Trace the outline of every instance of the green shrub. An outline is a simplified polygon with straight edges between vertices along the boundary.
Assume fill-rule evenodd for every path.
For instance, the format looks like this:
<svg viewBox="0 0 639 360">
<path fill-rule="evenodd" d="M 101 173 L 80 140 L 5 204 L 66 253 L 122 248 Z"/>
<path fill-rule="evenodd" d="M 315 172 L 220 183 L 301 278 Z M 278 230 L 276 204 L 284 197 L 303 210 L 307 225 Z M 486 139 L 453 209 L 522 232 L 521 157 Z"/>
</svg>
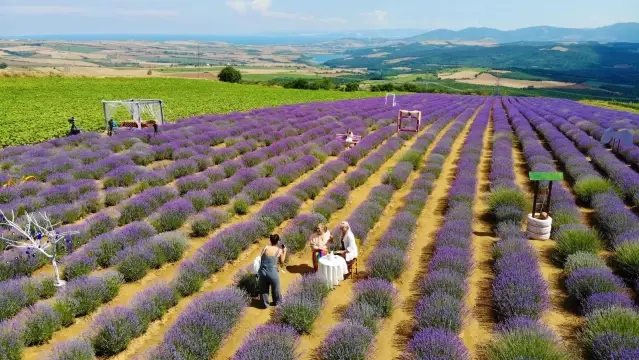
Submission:
<svg viewBox="0 0 639 360">
<path fill-rule="evenodd" d="M 243 215 L 247 213 L 250 205 L 250 201 L 247 197 L 241 196 L 239 196 L 234 199 L 232 206 L 233 212 L 239 215 Z"/>
<path fill-rule="evenodd" d="M 60 320 L 62 326 L 67 327 L 74 323 L 75 319 L 74 303 L 73 299 L 61 297 L 55 300 L 53 304 L 53 309 L 57 315 Z"/>
<path fill-rule="evenodd" d="M 517 189 L 503 188 L 497 188 L 491 192 L 488 200 L 490 212 L 496 219 L 497 223 L 508 221 L 520 222 L 525 214 L 528 203 L 528 201 L 523 192 Z"/>
<path fill-rule="evenodd" d="M 238 83 L 241 81 L 242 77 L 240 71 L 230 66 L 227 66 L 220 71 L 218 75 L 218 79 L 223 82 L 234 83 Z"/>
<path fill-rule="evenodd" d="M 593 349 L 592 345 L 594 340 L 599 337 L 606 334 L 615 334 L 622 338 L 628 338 L 635 339 L 639 338 L 639 314 L 633 309 L 613 307 L 608 309 L 600 310 L 596 311 L 587 317 L 585 327 L 582 333 L 582 336 L 587 349 L 591 352 L 594 350 L 602 350 L 600 349 Z"/>
<path fill-rule="evenodd" d="M 488 200 L 490 209 L 494 212 L 496 208 L 503 206 L 512 206 L 521 209 L 522 213 L 525 211 L 528 205 L 528 201 L 523 192 L 517 189 L 503 188 L 500 187 L 492 191 L 490 195 Z"/>
<path fill-rule="evenodd" d="M 637 278 L 639 275 L 639 243 L 630 242 L 626 242 L 617 246 L 615 250 L 616 260 L 622 270 L 632 278 Z"/>
<path fill-rule="evenodd" d="M 302 299 L 288 299 L 279 306 L 278 313 L 278 320 L 282 323 L 293 327 L 298 333 L 305 334 L 310 334 L 314 322 L 318 317 L 321 310 L 321 304 L 313 302 L 305 301 Z"/>
<path fill-rule="evenodd" d="M 28 314 L 24 323 L 23 339 L 26 346 L 40 345 L 50 339 L 55 331 L 59 330 L 61 326 L 61 322 L 55 311 L 54 312 L 50 306 L 42 304 L 44 305 L 34 307 L 30 309 Z"/>
<path fill-rule="evenodd" d="M 421 167 L 423 158 L 423 154 L 417 151 L 413 150 L 408 150 L 404 155 L 401 160 L 402 161 L 411 163 L 413 166 L 413 170 L 417 170 Z"/>
<path fill-rule="evenodd" d="M 322 151 L 318 149 L 313 149 L 310 153 L 310 154 L 319 160 L 321 164 L 326 163 L 324 162 L 328 159 L 328 155 Z"/>
<path fill-rule="evenodd" d="M 581 215 L 577 212 L 578 213 L 562 210 L 557 210 L 552 212 L 552 228 L 554 232 L 560 230 L 563 225 L 579 224 L 581 221 Z"/>
<path fill-rule="evenodd" d="M 591 199 L 598 194 L 603 193 L 614 190 L 614 188 L 606 179 L 594 177 L 589 177 L 580 180 L 576 182 L 574 186 L 574 190 L 577 195 L 580 199 L 586 203 L 590 203 Z"/>
<path fill-rule="evenodd" d="M 136 253 L 132 253 L 127 256 L 118 264 L 117 269 L 123 276 L 126 282 L 131 282 L 136 281 L 142 278 L 147 274 L 150 269 L 150 266 L 146 258 L 143 254 Z"/>
<path fill-rule="evenodd" d="M 570 358 L 554 341 L 538 331 L 523 328 L 525 329 L 514 330 L 496 336 L 488 345 L 486 349 L 486 358 L 490 360 L 505 360 L 524 359 L 547 360 L 569 360 Z"/>
<path fill-rule="evenodd" d="M 587 252 L 596 254 L 602 247 L 602 244 L 597 233 L 595 231 L 585 228 L 580 228 L 566 227 L 559 231 L 556 236 L 557 248 L 558 254 L 563 258 L 578 252 Z"/>
<path fill-rule="evenodd" d="M 605 261 L 596 254 L 585 252 L 578 252 L 571 255 L 567 256 L 566 260 L 564 264 L 564 270 L 569 274 L 576 270 L 583 268 L 599 268 L 603 269 L 607 268 Z"/>
<path fill-rule="evenodd" d="M 71 262 L 65 266 L 62 274 L 64 279 L 68 281 L 76 278 L 83 275 L 87 275 L 93 271 L 95 267 L 91 264 L 86 262 L 75 261 L 77 262 Z"/>
</svg>

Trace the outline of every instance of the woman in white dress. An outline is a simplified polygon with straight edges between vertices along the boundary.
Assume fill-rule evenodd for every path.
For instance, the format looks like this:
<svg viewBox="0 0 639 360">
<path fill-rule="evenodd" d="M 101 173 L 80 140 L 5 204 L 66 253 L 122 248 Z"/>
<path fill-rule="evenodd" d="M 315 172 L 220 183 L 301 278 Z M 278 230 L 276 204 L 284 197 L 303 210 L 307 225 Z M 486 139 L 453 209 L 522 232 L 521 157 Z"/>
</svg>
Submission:
<svg viewBox="0 0 639 360">
<path fill-rule="evenodd" d="M 347 147 L 350 148 L 354 146 L 354 142 L 353 133 L 351 129 L 349 128 L 347 131 L 345 142 Z"/>
<path fill-rule="evenodd" d="M 353 260 L 358 257 L 358 251 L 357 246 L 354 235 L 352 231 L 348 222 L 345 221 L 340 224 L 340 228 L 342 232 L 341 248 L 342 250 L 335 252 L 345 258 L 346 262 L 350 265 Z"/>
<path fill-rule="evenodd" d="M 332 237 L 325 224 L 318 224 L 315 230 L 310 236 L 310 242 L 312 250 L 312 257 L 314 270 L 317 271 L 318 269 L 318 261 L 320 257 L 324 256 L 328 253 L 327 248 L 328 243 L 332 241 Z"/>
</svg>

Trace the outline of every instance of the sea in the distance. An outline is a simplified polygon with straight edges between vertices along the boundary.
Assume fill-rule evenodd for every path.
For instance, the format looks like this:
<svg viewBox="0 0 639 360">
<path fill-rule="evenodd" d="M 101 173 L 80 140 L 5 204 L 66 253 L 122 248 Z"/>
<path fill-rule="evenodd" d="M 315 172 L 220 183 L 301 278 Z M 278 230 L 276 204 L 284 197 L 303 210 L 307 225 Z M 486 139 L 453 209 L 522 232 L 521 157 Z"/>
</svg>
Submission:
<svg viewBox="0 0 639 360">
<path fill-rule="evenodd" d="M 242 45 L 292 45 L 307 44 L 338 39 L 340 36 L 336 34 L 296 35 L 196 35 L 180 34 L 176 35 L 146 34 L 60 34 L 56 35 L 29 35 L 0 37 L 3 38 L 25 40 L 48 40 L 71 41 L 125 41 L 130 40 L 159 42 L 166 41 L 191 41 L 224 42 Z"/>
<path fill-rule="evenodd" d="M 313 63 L 322 64 L 325 62 L 336 59 L 344 58 L 346 56 L 342 54 L 314 54 L 312 60 L 311 60 Z"/>
</svg>

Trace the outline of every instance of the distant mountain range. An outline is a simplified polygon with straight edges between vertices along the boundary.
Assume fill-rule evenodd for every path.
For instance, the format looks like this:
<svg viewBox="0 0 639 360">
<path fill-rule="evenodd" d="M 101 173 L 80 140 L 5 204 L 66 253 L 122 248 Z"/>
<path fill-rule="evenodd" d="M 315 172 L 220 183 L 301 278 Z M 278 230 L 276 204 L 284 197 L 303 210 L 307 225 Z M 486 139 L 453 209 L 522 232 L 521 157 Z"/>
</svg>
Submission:
<svg viewBox="0 0 639 360">
<path fill-rule="evenodd" d="M 639 23 L 619 23 L 607 26 L 596 28 L 582 29 L 566 28 L 547 26 L 538 26 L 506 31 L 490 28 L 480 28 L 474 27 L 463 29 L 458 31 L 443 29 L 434 30 L 415 36 L 404 39 L 411 42 L 444 40 L 453 41 L 491 41 L 499 43 L 518 42 L 524 41 L 527 42 L 567 42 L 571 41 L 582 42 L 586 41 L 609 42 L 639 42 Z"/>
</svg>

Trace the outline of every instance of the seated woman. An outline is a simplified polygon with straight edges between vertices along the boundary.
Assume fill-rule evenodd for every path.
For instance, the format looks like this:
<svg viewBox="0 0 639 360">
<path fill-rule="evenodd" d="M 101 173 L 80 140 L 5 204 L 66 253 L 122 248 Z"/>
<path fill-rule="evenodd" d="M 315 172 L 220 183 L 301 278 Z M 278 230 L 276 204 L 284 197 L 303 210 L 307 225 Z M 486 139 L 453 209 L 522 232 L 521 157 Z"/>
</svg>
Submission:
<svg viewBox="0 0 639 360">
<path fill-rule="evenodd" d="M 340 228 L 342 233 L 341 246 L 341 250 L 336 252 L 338 254 L 345 258 L 346 261 L 349 266 L 349 270 L 350 272 L 350 267 L 354 259 L 358 258 L 358 251 L 357 246 L 354 235 L 352 231 L 348 222 L 345 221 L 340 224 Z"/>
<path fill-rule="evenodd" d="M 318 269 L 318 259 L 323 256 L 327 254 L 327 245 L 332 239 L 332 235 L 328 230 L 326 224 L 318 224 L 315 230 L 310 236 L 310 241 L 312 252 L 312 257 L 314 270 L 317 271 Z"/>
<path fill-rule="evenodd" d="M 345 142 L 347 147 L 349 148 L 353 147 L 355 143 L 354 142 L 353 133 L 351 129 L 349 128 L 347 131 Z"/>
</svg>

